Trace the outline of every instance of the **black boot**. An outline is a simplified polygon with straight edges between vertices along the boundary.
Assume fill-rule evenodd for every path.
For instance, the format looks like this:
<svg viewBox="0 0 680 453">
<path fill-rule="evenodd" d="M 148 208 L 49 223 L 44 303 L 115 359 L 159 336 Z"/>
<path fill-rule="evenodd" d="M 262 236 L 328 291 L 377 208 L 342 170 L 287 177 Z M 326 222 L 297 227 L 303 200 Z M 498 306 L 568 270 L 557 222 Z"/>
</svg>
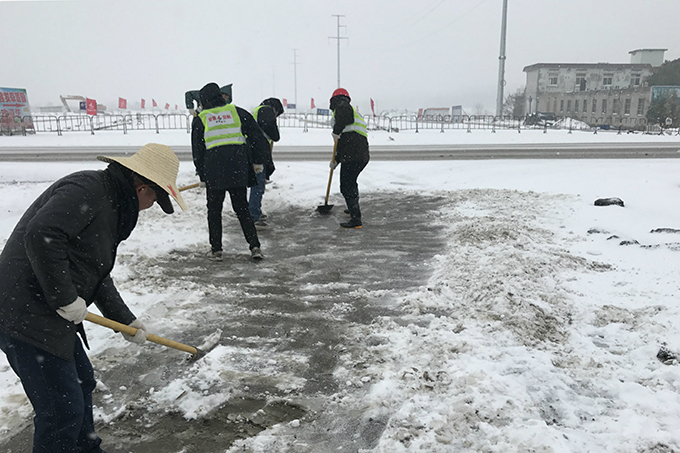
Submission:
<svg viewBox="0 0 680 453">
<path fill-rule="evenodd" d="M 362 227 L 361 213 L 359 203 L 359 198 L 347 198 L 346 201 L 350 216 L 352 216 L 348 222 L 340 223 L 341 228 L 353 228 L 357 229 Z"/>
</svg>

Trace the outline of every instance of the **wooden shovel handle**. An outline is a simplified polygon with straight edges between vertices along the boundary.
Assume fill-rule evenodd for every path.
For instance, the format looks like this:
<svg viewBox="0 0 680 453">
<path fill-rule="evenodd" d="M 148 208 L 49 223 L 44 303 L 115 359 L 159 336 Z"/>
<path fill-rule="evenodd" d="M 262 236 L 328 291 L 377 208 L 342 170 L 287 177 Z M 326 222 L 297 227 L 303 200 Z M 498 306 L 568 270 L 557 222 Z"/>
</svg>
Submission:
<svg viewBox="0 0 680 453">
<path fill-rule="evenodd" d="M 111 329 L 117 331 L 123 332 L 129 335 L 134 336 L 137 332 L 138 329 L 95 314 L 90 312 L 89 311 L 85 319 L 91 322 Z M 198 349 L 197 348 L 190 346 L 171 340 L 152 334 L 147 334 L 147 340 L 157 344 L 169 347 L 193 354 L 198 354 Z"/>
<path fill-rule="evenodd" d="M 181 187 L 178 188 L 179 191 L 183 191 L 194 188 L 199 186 L 200 183 L 196 183 Z"/>
<path fill-rule="evenodd" d="M 325 205 L 328 205 L 328 201 L 330 192 L 331 184 L 333 173 L 334 168 L 331 168 L 330 171 L 325 200 Z M 337 139 L 334 143 L 332 158 L 331 162 L 335 161 L 335 159 L 337 148 Z"/>
</svg>

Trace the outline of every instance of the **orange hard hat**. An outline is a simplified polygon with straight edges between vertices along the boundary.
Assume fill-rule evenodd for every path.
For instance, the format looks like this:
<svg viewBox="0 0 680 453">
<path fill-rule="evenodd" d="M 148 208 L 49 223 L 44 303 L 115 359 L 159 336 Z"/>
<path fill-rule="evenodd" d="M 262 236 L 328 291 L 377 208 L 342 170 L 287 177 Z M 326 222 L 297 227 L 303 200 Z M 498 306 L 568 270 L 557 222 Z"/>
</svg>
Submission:
<svg viewBox="0 0 680 453">
<path fill-rule="evenodd" d="M 342 95 L 345 96 L 351 101 L 350 95 L 349 94 L 347 90 L 343 88 L 337 88 L 333 93 L 331 98 Z"/>
</svg>

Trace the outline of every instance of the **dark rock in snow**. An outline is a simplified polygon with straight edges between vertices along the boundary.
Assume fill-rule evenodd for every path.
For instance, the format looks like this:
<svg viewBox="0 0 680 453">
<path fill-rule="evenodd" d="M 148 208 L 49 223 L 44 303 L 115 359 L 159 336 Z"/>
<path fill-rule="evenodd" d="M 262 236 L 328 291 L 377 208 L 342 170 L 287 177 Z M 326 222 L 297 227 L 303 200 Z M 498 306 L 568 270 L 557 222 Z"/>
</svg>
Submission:
<svg viewBox="0 0 680 453">
<path fill-rule="evenodd" d="M 659 350 L 656 356 L 663 364 L 670 365 L 677 364 L 677 355 L 670 351 L 664 343 Z"/>
<path fill-rule="evenodd" d="M 656 228 L 658 229 L 653 229 L 649 232 L 652 233 L 680 233 L 680 231 L 679 229 L 667 228 Z"/>
<path fill-rule="evenodd" d="M 636 240 L 622 240 L 619 245 L 623 246 L 632 245 L 639 245 L 639 242 Z"/>
<path fill-rule="evenodd" d="M 591 228 L 586 232 L 589 234 L 609 234 L 609 232 L 605 230 L 595 227 L 596 228 Z"/>
<path fill-rule="evenodd" d="M 624 207 L 624 203 L 621 199 L 614 197 L 610 197 L 612 198 L 603 198 L 597 199 L 594 203 L 595 206 L 602 206 L 617 205 L 623 207 Z"/>
</svg>

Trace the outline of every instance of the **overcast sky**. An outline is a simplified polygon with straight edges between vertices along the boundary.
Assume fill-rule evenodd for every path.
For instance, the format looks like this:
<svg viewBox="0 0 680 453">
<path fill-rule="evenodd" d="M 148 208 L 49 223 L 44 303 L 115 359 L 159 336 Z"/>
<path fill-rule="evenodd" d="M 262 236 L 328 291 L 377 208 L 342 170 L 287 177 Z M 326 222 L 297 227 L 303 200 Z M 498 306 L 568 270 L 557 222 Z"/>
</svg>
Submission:
<svg viewBox="0 0 680 453">
<path fill-rule="evenodd" d="M 495 113 L 503 0 L 142 0 L 0 1 L 1 87 L 26 88 L 32 107 L 60 104 L 59 95 L 83 95 L 116 109 L 118 97 L 127 98 L 130 108 L 142 98 L 183 107 L 184 93 L 212 81 L 222 85 L 233 82 L 234 103 L 250 109 L 269 96 L 285 98 L 292 104 L 297 99 L 298 110 L 309 109 L 313 97 L 317 107 L 327 108 L 330 95 L 337 86 L 337 39 L 337 18 L 332 15 L 341 15 L 340 43 L 341 83 L 364 114 L 370 110 L 370 97 L 376 102 L 376 114 L 383 110 L 460 105 L 471 115 L 481 106 L 490 113 Z M 667 61 L 680 58 L 680 0 L 508 0 L 505 95 L 525 86 L 524 67 L 536 63 L 630 63 L 629 51 L 644 48 L 665 48 Z"/>
</svg>

